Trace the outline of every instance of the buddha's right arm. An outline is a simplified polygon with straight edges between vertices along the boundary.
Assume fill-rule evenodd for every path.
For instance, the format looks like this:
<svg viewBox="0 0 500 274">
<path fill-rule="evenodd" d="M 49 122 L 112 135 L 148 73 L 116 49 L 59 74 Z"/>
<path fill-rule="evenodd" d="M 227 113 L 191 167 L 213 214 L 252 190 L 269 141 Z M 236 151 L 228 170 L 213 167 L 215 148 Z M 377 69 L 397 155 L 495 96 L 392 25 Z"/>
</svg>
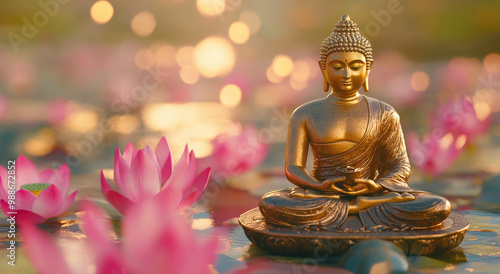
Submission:
<svg viewBox="0 0 500 274">
<path fill-rule="evenodd" d="M 308 172 L 305 168 L 301 166 L 291 165 L 286 165 L 285 169 L 285 173 L 288 180 L 294 184 L 302 188 L 307 189 L 312 189 L 321 190 L 322 183 L 320 182 Z"/>
<path fill-rule="evenodd" d="M 307 134 L 306 123 L 307 119 L 301 113 L 300 109 L 297 109 L 292 115 L 288 129 L 285 165 L 285 173 L 288 180 L 292 183 L 300 187 L 307 189 L 318 189 L 321 187 L 321 183 L 305 169 L 308 152 L 309 141 Z"/>
</svg>

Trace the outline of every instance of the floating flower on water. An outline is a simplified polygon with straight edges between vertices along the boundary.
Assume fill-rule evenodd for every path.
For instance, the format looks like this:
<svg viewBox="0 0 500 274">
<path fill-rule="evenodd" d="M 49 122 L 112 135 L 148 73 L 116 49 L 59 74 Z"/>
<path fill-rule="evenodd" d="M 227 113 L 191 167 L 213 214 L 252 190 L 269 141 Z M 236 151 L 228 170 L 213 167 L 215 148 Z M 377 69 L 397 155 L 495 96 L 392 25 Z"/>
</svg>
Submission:
<svg viewBox="0 0 500 274">
<path fill-rule="evenodd" d="M 8 170 L 0 165 L 0 182 L 2 186 L 0 189 L 0 205 L 5 214 L 12 215 L 7 212 L 17 212 L 16 216 L 17 222 L 28 221 L 37 224 L 43 223 L 47 219 L 58 216 L 66 211 L 74 201 L 77 191 L 68 195 L 70 183 L 70 171 L 65 163 L 55 170 L 49 169 L 39 172 L 34 164 L 22 155 L 20 155 L 15 162 L 15 174 L 8 174 L 12 169 Z M 11 205 L 9 201 L 11 197 L 15 197 L 15 204 Z M 13 185 L 16 189 L 10 189 Z M 10 183 L 15 181 L 15 185 Z M 15 178 L 9 176 L 15 176 Z"/>
<path fill-rule="evenodd" d="M 127 145 L 122 156 L 118 146 L 115 153 L 114 168 L 114 180 L 116 185 L 117 191 L 113 190 L 105 178 L 101 170 L 101 183 L 102 191 L 107 200 L 121 213 L 125 214 L 126 210 L 133 204 L 143 200 L 147 200 L 152 198 L 157 199 L 167 208 L 181 208 L 189 206 L 196 202 L 203 192 L 207 184 L 210 173 L 210 168 L 206 168 L 196 177 L 196 160 L 194 152 L 189 150 L 187 144 L 183 154 L 174 168 L 171 150 L 165 138 L 162 136 L 154 152 L 148 145 L 144 149 L 138 150 L 131 144 Z"/>
<path fill-rule="evenodd" d="M 425 173 L 429 175 L 435 176 L 440 174 L 447 170 L 454 162 L 458 157 L 460 153 L 463 149 L 467 138 L 465 135 L 460 135 L 459 137 L 455 138 L 452 133 L 441 134 L 436 134 L 424 137 L 422 143 L 414 132 L 410 132 L 408 139 L 408 143 L 409 155 L 413 165 L 420 169 Z M 435 132 L 439 133 L 440 131 Z"/>
<path fill-rule="evenodd" d="M 231 176 L 240 174 L 250 170 L 256 167 L 263 162 L 267 155 L 269 145 L 259 140 L 258 132 L 256 127 L 252 125 L 247 125 L 242 130 L 240 125 L 233 125 L 227 132 L 216 137 L 213 142 L 213 153 L 208 157 L 203 160 L 202 166 L 208 165 L 209 162 L 212 167 L 212 170 L 214 174 Z"/>
<path fill-rule="evenodd" d="M 462 96 L 459 100 L 451 101 L 439 107 L 437 112 L 432 121 L 435 128 L 439 128 L 446 132 L 450 132 L 456 137 L 462 135 L 466 135 L 468 143 L 473 142 L 478 137 L 487 131 L 490 125 L 491 119 L 491 110 L 483 108 L 489 106 L 485 105 L 482 109 L 477 109 L 472 101 L 466 96 Z"/>
<path fill-rule="evenodd" d="M 81 248 L 88 248 L 93 258 L 91 260 L 94 264 L 95 273 L 209 273 L 209 265 L 214 264 L 217 256 L 218 237 L 210 236 L 203 239 L 195 235 L 188 220 L 172 211 L 166 211 L 158 204 L 159 200 L 152 200 L 132 206 L 122 222 L 122 235 L 120 244 L 115 244 L 110 236 L 112 225 L 106 218 L 104 212 L 90 202 L 83 202 L 83 229 L 87 236 L 87 244 Z M 24 237 L 23 245 L 29 258 L 39 273 L 87 273 L 65 260 L 61 249 L 51 237 L 30 224 L 22 225 L 21 233 Z"/>
</svg>

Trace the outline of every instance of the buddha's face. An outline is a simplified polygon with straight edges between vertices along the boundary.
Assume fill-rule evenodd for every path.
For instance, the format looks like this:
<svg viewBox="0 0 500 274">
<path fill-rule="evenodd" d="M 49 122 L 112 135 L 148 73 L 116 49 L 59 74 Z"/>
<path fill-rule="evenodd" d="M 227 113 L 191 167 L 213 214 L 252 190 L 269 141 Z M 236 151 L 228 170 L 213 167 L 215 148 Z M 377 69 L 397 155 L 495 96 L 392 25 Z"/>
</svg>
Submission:
<svg viewBox="0 0 500 274">
<path fill-rule="evenodd" d="M 356 52 L 334 52 L 327 57 L 325 68 L 322 72 L 324 79 L 326 80 L 336 93 L 348 95 L 357 92 L 359 89 L 367 79 L 369 72 L 366 67 L 366 59 L 363 54 Z"/>
</svg>

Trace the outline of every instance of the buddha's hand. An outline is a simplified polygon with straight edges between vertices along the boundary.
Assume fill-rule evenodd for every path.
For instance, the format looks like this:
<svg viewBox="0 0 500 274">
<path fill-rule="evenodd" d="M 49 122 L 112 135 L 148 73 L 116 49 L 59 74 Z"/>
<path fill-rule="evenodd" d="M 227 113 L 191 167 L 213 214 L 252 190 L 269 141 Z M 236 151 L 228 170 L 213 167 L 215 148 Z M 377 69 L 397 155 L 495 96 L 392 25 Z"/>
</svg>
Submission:
<svg viewBox="0 0 500 274">
<path fill-rule="evenodd" d="M 366 179 L 361 178 L 353 180 L 356 184 L 356 185 L 352 190 L 345 194 L 347 194 L 353 196 L 358 196 L 382 191 L 384 189 L 381 185 L 370 179 Z"/>
<path fill-rule="evenodd" d="M 340 189 L 340 188 L 335 185 L 336 183 L 341 182 L 346 180 L 346 178 L 345 176 L 341 176 L 339 177 L 334 177 L 327 179 L 324 181 L 322 183 L 317 189 L 317 190 L 327 192 L 335 192 L 345 194 L 345 190 Z"/>
</svg>

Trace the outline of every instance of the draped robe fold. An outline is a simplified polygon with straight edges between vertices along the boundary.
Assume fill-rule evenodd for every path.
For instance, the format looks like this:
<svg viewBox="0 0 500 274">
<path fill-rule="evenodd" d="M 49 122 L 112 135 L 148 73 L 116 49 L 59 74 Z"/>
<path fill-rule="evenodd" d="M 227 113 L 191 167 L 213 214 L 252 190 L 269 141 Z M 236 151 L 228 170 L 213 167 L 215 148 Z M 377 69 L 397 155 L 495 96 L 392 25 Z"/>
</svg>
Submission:
<svg viewBox="0 0 500 274">
<path fill-rule="evenodd" d="M 410 193 L 415 196 L 414 200 L 402 202 L 393 202 L 376 205 L 359 212 L 359 217 L 364 227 L 370 229 L 399 229 L 429 227 L 440 224 L 448 215 L 450 211 L 449 202 L 444 198 L 427 192 L 412 190 L 407 183 L 410 173 L 410 166 L 398 115 L 391 106 L 374 98 L 366 97 L 368 101 L 369 117 L 366 132 L 360 141 L 352 148 L 345 152 L 329 156 L 321 156 L 314 150 L 323 144 L 310 143 L 314 156 L 314 164 L 312 174 L 317 180 L 321 182 L 329 178 L 339 176 L 337 167 L 350 166 L 363 169 L 361 178 L 369 178 L 384 187 L 386 192 Z M 299 198 L 289 195 L 298 188 L 290 188 L 271 192 L 263 196 L 260 205 L 260 209 L 267 222 L 285 226 L 325 226 L 337 228 L 343 224 L 348 216 L 348 204 L 354 197 L 333 195 L 329 197 Z M 371 194 L 366 197 L 381 194 Z"/>
</svg>

